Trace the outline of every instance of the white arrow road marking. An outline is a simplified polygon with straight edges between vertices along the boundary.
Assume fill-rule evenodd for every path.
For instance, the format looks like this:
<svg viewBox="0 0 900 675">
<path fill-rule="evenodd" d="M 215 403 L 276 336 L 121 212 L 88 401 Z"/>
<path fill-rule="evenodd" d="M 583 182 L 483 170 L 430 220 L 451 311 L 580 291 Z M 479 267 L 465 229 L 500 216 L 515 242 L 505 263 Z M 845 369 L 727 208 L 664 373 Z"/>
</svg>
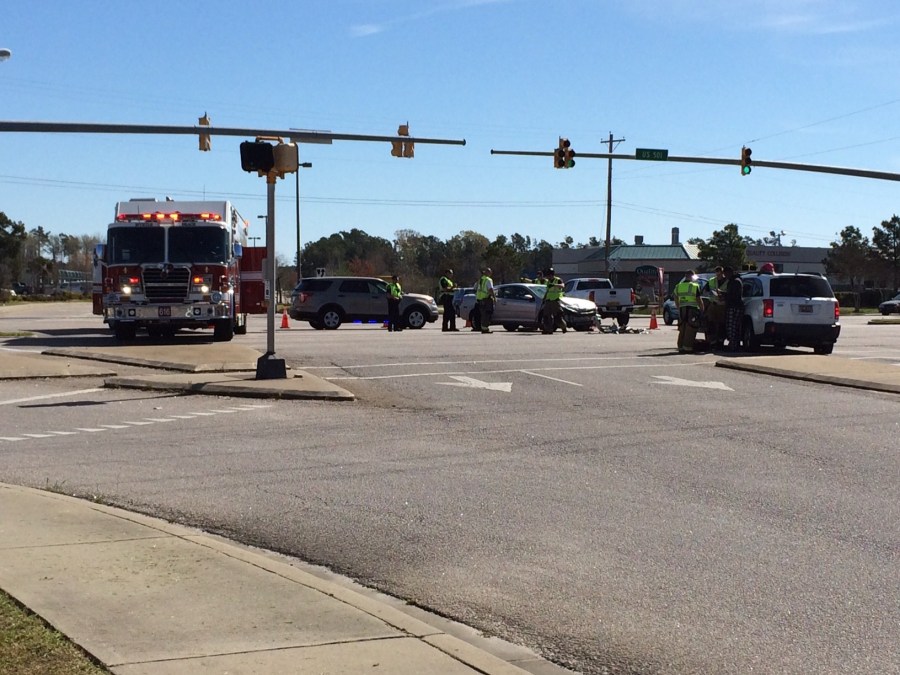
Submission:
<svg viewBox="0 0 900 675">
<path fill-rule="evenodd" d="M 465 376 L 449 375 L 458 382 L 442 382 L 436 383 L 442 385 L 475 388 L 479 388 L 505 392 L 510 393 L 512 384 L 511 382 L 499 383 L 492 383 Z"/>
<path fill-rule="evenodd" d="M 708 381 L 707 382 L 695 381 L 668 376 L 652 376 L 662 381 L 656 383 L 661 384 L 665 384 L 697 387 L 733 391 L 733 389 L 722 382 Z"/>
</svg>

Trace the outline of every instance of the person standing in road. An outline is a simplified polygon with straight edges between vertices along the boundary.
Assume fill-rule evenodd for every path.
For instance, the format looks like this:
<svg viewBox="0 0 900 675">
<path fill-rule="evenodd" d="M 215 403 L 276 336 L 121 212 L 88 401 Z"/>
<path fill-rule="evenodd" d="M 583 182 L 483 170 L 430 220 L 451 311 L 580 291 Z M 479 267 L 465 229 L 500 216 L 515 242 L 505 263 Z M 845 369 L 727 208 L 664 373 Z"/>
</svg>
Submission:
<svg viewBox="0 0 900 675">
<path fill-rule="evenodd" d="M 716 266 L 715 271 L 715 276 L 709 279 L 704 290 L 703 295 L 707 302 L 706 311 L 706 337 L 708 345 L 711 350 L 723 347 L 725 339 L 725 290 L 728 280 L 721 266 Z"/>
<path fill-rule="evenodd" d="M 725 273 L 728 280 L 725 289 L 726 335 L 728 342 L 728 351 L 736 352 L 740 349 L 741 333 L 741 327 L 744 307 L 742 298 L 743 286 L 739 276 L 731 267 L 725 267 Z"/>
<path fill-rule="evenodd" d="M 561 279 L 556 276 L 553 268 L 548 268 L 543 272 L 546 279 L 546 291 L 544 296 L 542 309 L 543 317 L 542 334 L 553 334 L 558 326 L 559 326 L 564 334 L 567 330 L 560 305 L 560 300 L 564 294 L 564 285 Z"/>
<path fill-rule="evenodd" d="M 487 267 L 482 269 L 482 275 L 476 288 L 476 300 L 479 310 L 480 324 L 482 333 L 491 333 L 490 327 L 494 309 L 495 297 L 495 292 L 492 278 L 490 276 L 492 272 L 491 268 Z"/>
<path fill-rule="evenodd" d="M 388 285 L 388 294 L 387 298 L 388 306 L 388 332 L 399 332 L 403 329 L 400 323 L 400 314 L 399 309 L 402 296 L 402 289 L 398 275 L 392 275 L 391 281 Z"/>
<path fill-rule="evenodd" d="M 700 311 L 701 305 L 700 286 L 697 282 L 694 270 L 688 270 L 683 280 L 676 285 L 674 290 L 675 300 L 679 313 L 677 346 L 680 353 L 693 353 L 694 342 L 700 322 Z"/>
<path fill-rule="evenodd" d="M 546 285 L 546 279 L 544 278 L 544 274 L 543 270 L 538 270 L 536 277 L 533 283 L 541 285 Z"/>
<path fill-rule="evenodd" d="M 456 315 L 453 303 L 454 293 L 456 286 L 452 279 L 453 275 L 453 270 L 448 268 L 439 281 L 440 298 L 443 309 L 442 326 L 442 331 L 458 331 L 456 324 Z"/>
</svg>

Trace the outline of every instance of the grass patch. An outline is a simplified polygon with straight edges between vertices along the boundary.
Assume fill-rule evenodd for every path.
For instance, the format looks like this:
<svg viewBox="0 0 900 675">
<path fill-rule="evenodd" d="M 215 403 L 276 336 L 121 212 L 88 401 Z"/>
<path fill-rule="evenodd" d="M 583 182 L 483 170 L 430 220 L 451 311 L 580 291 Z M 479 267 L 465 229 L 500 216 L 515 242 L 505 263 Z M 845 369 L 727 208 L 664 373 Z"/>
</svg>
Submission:
<svg viewBox="0 0 900 675">
<path fill-rule="evenodd" d="M 37 616 L 21 606 L 5 593 L 0 590 L 0 675 L 45 675 L 49 673 L 56 675 L 109 675 L 111 671 L 97 664 L 76 645 Z"/>
<path fill-rule="evenodd" d="M 6 331 L 0 331 L 0 337 L 30 337 L 33 335 L 31 332 L 15 331 L 10 332 Z"/>
</svg>

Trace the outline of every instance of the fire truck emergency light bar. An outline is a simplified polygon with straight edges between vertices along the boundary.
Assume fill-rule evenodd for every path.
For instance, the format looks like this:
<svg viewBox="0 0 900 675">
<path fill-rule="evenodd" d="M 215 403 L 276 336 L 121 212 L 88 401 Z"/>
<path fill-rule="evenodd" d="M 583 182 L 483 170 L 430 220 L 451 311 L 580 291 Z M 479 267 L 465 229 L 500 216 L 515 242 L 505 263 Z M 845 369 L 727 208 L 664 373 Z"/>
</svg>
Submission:
<svg viewBox="0 0 900 675">
<path fill-rule="evenodd" d="M 117 216 L 118 221 L 142 220 L 147 221 L 155 221 L 159 222 L 166 221 L 172 222 L 185 221 L 195 221 L 199 220 L 206 221 L 221 221 L 221 215 L 214 213 L 182 214 L 176 211 L 168 213 L 160 212 L 150 213 L 128 214 L 123 213 Z"/>
</svg>

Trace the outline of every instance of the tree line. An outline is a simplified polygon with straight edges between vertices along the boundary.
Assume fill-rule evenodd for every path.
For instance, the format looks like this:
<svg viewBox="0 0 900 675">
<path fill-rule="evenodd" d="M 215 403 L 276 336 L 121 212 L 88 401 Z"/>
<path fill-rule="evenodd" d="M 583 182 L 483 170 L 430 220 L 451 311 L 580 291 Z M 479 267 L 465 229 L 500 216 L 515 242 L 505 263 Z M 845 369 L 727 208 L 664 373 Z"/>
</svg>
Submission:
<svg viewBox="0 0 900 675">
<path fill-rule="evenodd" d="M 867 288 L 889 288 L 896 292 L 900 285 L 900 216 L 894 215 L 889 219 L 882 221 L 880 225 L 872 228 L 873 234 L 871 240 L 863 235 L 859 227 L 847 226 L 841 231 L 837 240 L 831 242 L 830 249 L 822 261 L 828 275 L 840 285 L 844 285 L 852 292 L 857 293 Z M 687 241 L 698 246 L 699 258 L 708 266 L 721 265 L 740 270 L 752 265 L 756 262 L 748 259 L 746 252 L 748 246 L 758 246 L 769 242 L 740 236 L 737 224 L 729 224 L 720 231 L 715 231 L 708 240 L 696 238 Z"/>
<path fill-rule="evenodd" d="M 474 285 L 483 266 L 491 267 L 496 283 L 516 281 L 523 277 L 533 278 L 539 270 L 552 266 L 552 250 L 603 246 L 595 236 L 584 243 L 576 243 L 570 235 L 555 244 L 516 233 L 509 236 L 499 235 L 492 240 L 473 230 L 465 230 L 446 240 L 409 229 L 398 229 L 393 240 L 370 235 L 357 227 L 304 244 L 301 253 L 301 276 L 315 276 L 320 268 L 330 275 L 383 276 L 399 274 L 406 290 L 434 293 L 438 279 L 447 268 L 453 269 L 457 285 Z M 78 271 L 91 278 L 95 245 L 104 241 L 100 235 L 54 234 L 40 226 L 30 229 L 0 211 L 0 289 L 10 288 L 13 282 L 24 282 L 38 293 L 57 286 L 59 272 L 64 269 Z M 829 276 L 856 291 L 871 287 L 900 289 L 900 217 L 895 215 L 873 228 L 871 240 L 856 226 L 846 226 L 832 244 L 823 262 Z M 738 225 L 729 224 L 706 239 L 694 238 L 687 241 L 698 246 L 700 268 L 727 265 L 742 270 L 753 263 L 746 256 L 747 247 L 771 242 L 740 235 Z M 291 264 L 280 255 L 278 261 L 278 286 L 283 289 L 292 288 L 296 280 L 296 260 Z M 621 239 L 613 238 L 611 245 L 625 244 Z"/>
</svg>

